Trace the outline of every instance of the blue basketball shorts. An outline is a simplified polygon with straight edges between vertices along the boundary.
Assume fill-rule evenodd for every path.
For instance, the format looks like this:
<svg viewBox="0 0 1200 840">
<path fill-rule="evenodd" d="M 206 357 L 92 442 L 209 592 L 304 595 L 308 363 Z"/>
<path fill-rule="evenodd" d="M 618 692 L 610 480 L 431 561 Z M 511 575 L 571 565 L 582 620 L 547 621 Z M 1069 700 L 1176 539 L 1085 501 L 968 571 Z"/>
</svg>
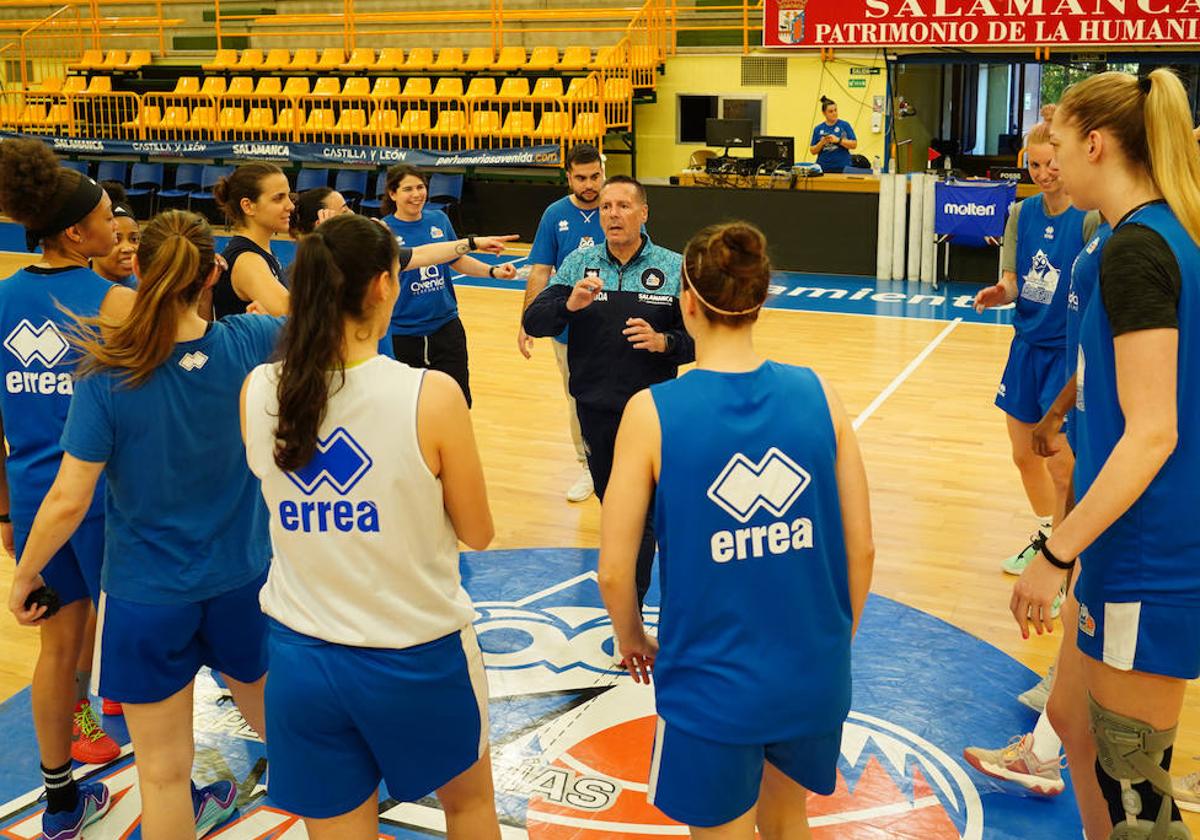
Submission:
<svg viewBox="0 0 1200 840">
<path fill-rule="evenodd" d="M 257 600 L 267 571 L 246 585 L 200 602 L 163 605 L 138 603 L 103 594 L 100 601 L 98 631 L 100 646 L 99 694 L 109 700 L 132 703 L 151 703 L 167 699 L 189 684 L 204 664 L 239 682 L 252 683 L 267 672 L 267 623 Z"/>
<path fill-rule="evenodd" d="M 1122 671 L 1136 671 L 1187 680 L 1200 678 L 1200 608 L 1187 604 L 1147 603 L 1126 592 L 1118 592 L 1104 582 L 1112 573 L 1096 558 L 1087 558 L 1079 564 L 1081 569 L 1075 592 L 1079 605 L 1077 647 L 1087 656 Z"/>
<path fill-rule="evenodd" d="M 53 556 L 41 574 L 46 584 L 56 592 L 62 604 L 66 605 L 85 598 L 90 598 L 95 605 L 100 597 L 100 579 L 105 547 L 105 521 L 102 513 L 87 518 L 81 523 L 65 545 Z M 14 526 L 14 545 L 18 559 L 22 556 L 31 528 L 30 522 L 30 528 Z"/>
<path fill-rule="evenodd" d="M 995 405 L 1018 421 L 1030 424 L 1037 424 L 1051 407 L 1067 380 L 1065 348 L 1049 348 L 1028 344 L 1019 336 L 1014 336 L 1010 349 L 1009 356 L 995 400 Z"/>
<path fill-rule="evenodd" d="M 842 729 L 821 736 L 801 737 L 771 744 L 739 745 L 714 742 L 683 731 L 659 718 L 652 757 L 648 794 L 649 801 L 670 818 L 692 827 L 713 827 L 725 824 L 744 814 L 758 801 L 765 761 L 808 790 L 827 796 L 834 792 Z"/>
<path fill-rule="evenodd" d="M 487 686 L 482 657 L 473 628 L 469 627 L 425 644 L 399 650 L 342 646 L 297 633 L 271 619 L 269 645 L 272 671 L 266 687 L 267 749 L 270 769 L 269 794 L 282 808 L 309 819 L 339 816 L 361 805 L 386 781 L 388 795 L 400 801 L 416 801 L 457 777 L 484 756 L 488 745 Z"/>
</svg>

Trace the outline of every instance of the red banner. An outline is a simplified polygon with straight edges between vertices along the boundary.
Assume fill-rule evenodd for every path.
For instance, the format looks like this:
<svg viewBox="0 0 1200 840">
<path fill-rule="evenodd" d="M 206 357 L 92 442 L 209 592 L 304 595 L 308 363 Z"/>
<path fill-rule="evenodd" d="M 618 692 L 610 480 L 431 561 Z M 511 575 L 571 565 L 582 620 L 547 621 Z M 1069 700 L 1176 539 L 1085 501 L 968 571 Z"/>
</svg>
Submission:
<svg viewBox="0 0 1200 840">
<path fill-rule="evenodd" d="M 764 0 L 764 46 L 785 48 L 892 47 L 1096 47 L 1148 45 L 1200 45 L 1200 0 Z"/>
</svg>

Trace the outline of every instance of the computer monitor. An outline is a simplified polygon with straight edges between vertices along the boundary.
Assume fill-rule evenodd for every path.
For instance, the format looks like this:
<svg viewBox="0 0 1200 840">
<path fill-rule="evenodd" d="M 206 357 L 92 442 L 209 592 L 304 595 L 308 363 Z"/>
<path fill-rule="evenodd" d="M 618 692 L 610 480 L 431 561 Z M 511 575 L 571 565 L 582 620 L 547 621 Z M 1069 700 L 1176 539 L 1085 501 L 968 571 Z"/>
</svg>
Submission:
<svg viewBox="0 0 1200 840">
<path fill-rule="evenodd" d="M 761 166 L 769 163 L 775 163 L 778 168 L 791 168 L 795 162 L 795 138 L 790 136 L 760 136 L 753 137 L 753 157 L 757 165 Z"/>
<path fill-rule="evenodd" d="M 751 148 L 753 137 L 753 121 L 748 119 L 728 119 L 706 118 L 706 145 L 713 147 L 723 147 L 726 151 L 730 148 Z"/>
</svg>

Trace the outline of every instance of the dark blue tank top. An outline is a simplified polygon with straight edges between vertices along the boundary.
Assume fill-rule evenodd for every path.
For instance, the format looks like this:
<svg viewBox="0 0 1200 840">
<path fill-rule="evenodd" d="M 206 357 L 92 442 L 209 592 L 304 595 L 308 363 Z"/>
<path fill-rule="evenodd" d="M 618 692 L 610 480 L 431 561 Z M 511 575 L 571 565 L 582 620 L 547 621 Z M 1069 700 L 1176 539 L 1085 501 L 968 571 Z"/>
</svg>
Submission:
<svg viewBox="0 0 1200 840">
<path fill-rule="evenodd" d="M 661 470 L 655 506 L 662 596 L 655 679 L 658 714 L 671 725 L 720 743 L 755 744 L 836 731 L 848 713 L 851 693 L 850 652 L 852 618 L 845 544 L 836 476 L 837 443 L 823 387 L 812 370 L 767 361 L 753 372 L 733 374 L 696 369 L 675 380 L 650 386 L 662 429 Z"/>
</svg>

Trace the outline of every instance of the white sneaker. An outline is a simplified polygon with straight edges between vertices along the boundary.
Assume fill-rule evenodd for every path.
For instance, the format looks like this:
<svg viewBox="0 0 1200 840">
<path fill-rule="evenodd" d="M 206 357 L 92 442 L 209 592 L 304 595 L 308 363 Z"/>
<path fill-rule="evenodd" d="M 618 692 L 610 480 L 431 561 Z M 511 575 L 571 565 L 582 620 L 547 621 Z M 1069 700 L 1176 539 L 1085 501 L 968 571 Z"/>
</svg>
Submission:
<svg viewBox="0 0 1200 840">
<path fill-rule="evenodd" d="M 589 470 L 585 468 L 578 478 L 566 493 L 566 497 L 568 501 L 574 503 L 583 502 L 593 495 L 594 491 L 594 485 L 592 476 Z"/>
<path fill-rule="evenodd" d="M 1018 701 L 1039 714 L 1044 710 L 1050 694 L 1053 682 L 1054 666 L 1051 666 L 1046 676 L 1034 686 L 1017 696 Z"/>
<path fill-rule="evenodd" d="M 1183 778 L 1175 780 L 1174 787 L 1174 799 L 1177 806 L 1182 810 L 1191 812 L 1200 813 L 1200 771 L 1196 771 Z"/>
</svg>

